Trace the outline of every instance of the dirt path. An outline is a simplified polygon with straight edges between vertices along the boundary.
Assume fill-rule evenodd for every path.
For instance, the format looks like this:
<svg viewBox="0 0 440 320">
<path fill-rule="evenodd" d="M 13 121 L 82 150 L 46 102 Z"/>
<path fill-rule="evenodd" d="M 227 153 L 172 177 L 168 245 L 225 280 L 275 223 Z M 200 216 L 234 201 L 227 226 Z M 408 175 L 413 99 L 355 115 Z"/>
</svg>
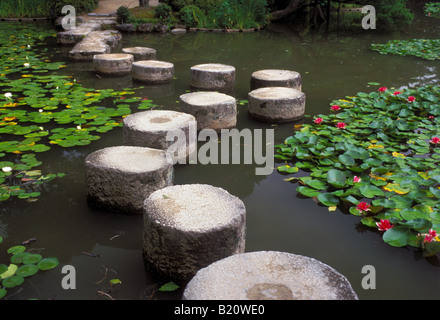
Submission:
<svg viewBox="0 0 440 320">
<path fill-rule="evenodd" d="M 93 11 L 92 10 L 93 13 L 102 14 L 108 14 L 116 12 L 119 7 L 122 6 L 126 6 L 130 8 L 136 7 L 140 5 L 138 0 L 100 0 L 99 3 L 98 7 Z"/>
</svg>

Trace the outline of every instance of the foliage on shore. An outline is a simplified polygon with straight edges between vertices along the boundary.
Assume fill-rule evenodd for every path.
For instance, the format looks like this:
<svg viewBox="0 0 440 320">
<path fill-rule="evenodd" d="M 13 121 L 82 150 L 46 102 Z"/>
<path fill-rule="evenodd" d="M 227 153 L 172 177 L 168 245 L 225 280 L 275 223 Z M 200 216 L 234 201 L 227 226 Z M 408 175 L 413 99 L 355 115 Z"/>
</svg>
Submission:
<svg viewBox="0 0 440 320">
<path fill-rule="evenodd" d="M 413 56 L 429 60 L 436 60 L 440 59 L 440 39 L 414 39 L 410 40 L 391 40 L 384 44 L 372 44 L 371 48 L 376 51 L 382 54 L 393 54 L 403 56 Z"/>
<path fill-rule="evenodd" d="M 61 10 L 63 6 L 68 5 L 74 6 L 78 13 L 83 12 L 88 12 L 96 8 L 99 0 L 2 0 L 0 3 L 0 18 L 39 18 L 43 17 L 45 18 L 49 17 L 53 18 L 61 15 Z"/>
</svg>

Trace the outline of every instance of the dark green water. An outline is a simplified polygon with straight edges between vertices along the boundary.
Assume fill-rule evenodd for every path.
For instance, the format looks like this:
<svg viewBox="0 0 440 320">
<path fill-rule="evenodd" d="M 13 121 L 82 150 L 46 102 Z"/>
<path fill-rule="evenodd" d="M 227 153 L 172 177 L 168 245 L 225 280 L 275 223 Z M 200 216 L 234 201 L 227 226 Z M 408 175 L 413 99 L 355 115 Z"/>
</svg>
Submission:
<svg viewBox="0 0 440 320">
<path fill-rule="evenodd" d="M 150 98 L 166 109 L 179 110 L 178 97 L 189 89 L 191 66 L 202 63 L 223 63 L 235 66 L 237 71 L 237 82 L 232 95 L 238 99 L 247 99 L 251 73 L 260 69 L 275 68 L 294 70 L 302 74 L 303 90 L 307 96 L 306 113 L 310 115 L 328 112 L 330 102 L 335 99 L 375 90 L 368 82 L 378 82 L 387 87 L 403 88 L 429 84 L 439 84 L 440 61 L 432 62 L 414 58 L 381 55 L 368 49 L 371 43 L 381 43 L 393 38 L 440 38 L 439 21 L 419 17 L 409 32 L 393 35 L 361 30 L 356 36 L 332 35 L 326 40 L 319 37 L 300 38 L 282 27 L 255 33 L 188 33 L 183 35 L 159 34 L 125 35 L 121 47 L 144 46 L 155 48 L 158 53 L 158 59 L 174 63 L 176 79 L 170 85 L 146 86 L 135 94 Z M 142 257 L 142 217 L 114 214 L 89 208 L 86 203 L 83 167 L 84 158 L 91 152 L 104 147 L 122 144 L 122 130 L 117 128 L 89 146 L 73 149 L 57 149 L 39 156 L 48 172 L 65 172 L 67 177 L 50 183 L 38 202 L 30 203 L 13 200 L 0 204 L 0 234 L 6 237 L 3 249 L 32 237 L 39 239 L 31 246 L 46 256 L 58 256 L 61 265 L 56 269 L 31 277 L 12 299 L 108 299 L 98 293 L 105 291 L 116 299 L 145 299 L 149 287 L 158 282 L 145 272 Z M 246 251 L 275 250 L 304 255 L 317 259 L 331 266 L 347 277 L 360 299 L 440 299 L 440 261 L 438 257 L 424 260 L 414 248 L 394 248 L 384 243 L 379 233 L 364 229 L 359 222 L 359 218 L 338 211 L 330 212 L 310 199 L 301 199 L 295 195 L 296 185 L 283 181 L 285 177 L 275 171 L 269 176 L 255 176 L 253 165 L 190 165 L 175 167 L 175 184 L 204 183 L 224 188 L 244 201 L 247 209 L 247 228 Z M 140 86 L 128 77 L 102 79 L 94 75 L 92 63 L 71 63 L 62 71 L 72 75 L 86 87 L 123 89 Z M 239 106 L 237 129 L 250 128 L 275 129 L 276 143 L 280 143 L 293 132 L 293 123 L 274 126 L 248 119 L 245 106 Z M 61 286 L 63 264 L 76 267 L 76 290 L 64 290 Z M 364 265 L 374 266 L 376 271 L 376 289 L 364 290 L 361 285 Z M 55 58 L 66 61 L 68 49 L 59 47 L 51 41 Z M 181 291 L 173 293 L 155 293 L 154 299 L 179 299 Z M 109 292 L 109 279 L 119 278 L 123 283 Z M 100 254 L 99 258 L 82 255 L 82 251 Z"/>
</svg>

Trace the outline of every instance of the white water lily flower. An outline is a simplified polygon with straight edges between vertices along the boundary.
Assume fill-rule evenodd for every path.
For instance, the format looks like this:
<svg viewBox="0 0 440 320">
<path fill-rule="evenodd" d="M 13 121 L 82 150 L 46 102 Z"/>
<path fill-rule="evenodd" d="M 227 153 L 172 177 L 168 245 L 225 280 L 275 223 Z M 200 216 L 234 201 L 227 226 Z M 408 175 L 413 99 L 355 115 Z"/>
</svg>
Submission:
<svg viewBox="0 0 440 320">
<path fill-rule="evenodd" d="M 81 130 L 82 129 L 80 125 L 78 125 L 77 128 L 79 130 Z"/>
<path fill-rule="evenodd" d="M 44 129 L 41 125 L 39 128 L 42 132 Z"/>
<path fill-rule="evenodd" d="M 5 97 L 9 99 L 12 97 L 12 93 L 8 92 L 4 94 Z"/>
<path fill-rule="evenodd" d="M 43 111 L 43 109 L 39 109 L 39 112 L 42 113 Z"/>
<path fill-rule="evenodd" d="M 4 167 L 3 166 L 2 171 L 7 172 L 13 171 L 12 170 L 12 168 L 10 167 Z"/>
<path fill-rule="evenodd" d="M 31 65 L 28 63 L 24 63 L 24 67 L 29 67 Z"/>
</svg>

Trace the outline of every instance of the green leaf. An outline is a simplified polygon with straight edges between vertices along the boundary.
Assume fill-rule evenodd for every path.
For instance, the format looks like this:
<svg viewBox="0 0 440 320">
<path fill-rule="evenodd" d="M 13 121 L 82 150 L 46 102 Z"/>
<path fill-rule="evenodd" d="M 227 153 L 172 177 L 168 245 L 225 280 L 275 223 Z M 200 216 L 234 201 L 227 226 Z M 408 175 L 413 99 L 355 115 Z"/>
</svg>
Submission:
<svg viewBox="0 0 440 320">
<path fill-rule="evenodd" d="M 174 291 L 178 289 L 179 287 L 178 285 L 173 282 L 170 282 L 163 285 L 159 288 L 159 291 L 168 292 Z"/>
<path fill-rule="evenodd" d="M 329 207 L 332 206 L 336 206 L 339 204 L 340 200 L 332 194 L 330 193 L 322 193 L 318 195 L 318 200 L 324 205 Z"/>
<path fill-rule="evenodd" d="M 359 188 L 360 193 L 365 197 L 368 198 L 373 198 L 376 196 L 384 196 L 384 191 L 379 188 L 375 186 L 371 185 L 367 184 L 369 185 L 364 185 Z"/>
<path fill-rule="evenodd" d="M 331 185 L 335 187 L 340 188 L 344 187 L 346 184 L 346 175 L 341 171 L 334 169 L 332 169 L 328 171 L 327 176 L 327 182 Z"/>
<path fill-rule="evenodd" d="M 12 254 L 16 254 L 22 252 L 26 250 L 26 247 L 19 245 L 18 246 L 14 246 L 8 249 L 7 252 L 7 253 Z"/>
<path fill-rule="evenodd" d="M 38 266 L 34 264 L 26 264 L 19 267 L 16 272 L 17 275 L 23 277 L 23 278 L 26 277 L 31 276 L 37 273 L 39 270 Z"/>
<path fill-rule="evenodd" d="M 16 275 L 4 279 L 2 282 L 2 285 L 6 288 L 12 288 L 20 285 L 24 282 L 24 278 L 20 276 Z"/>
<path fill-rule="evenodd" d="M 42 261 L 42 256 L 39 254 L 29 254 L 23 258 L 23 263 L 26 264 L 33 264 L 38 263 L 41 259 Z"/>
<path fill-rule="evenodd" d="M 402 247 L 408 245 L 409 240 L 411 235 L 411 233 L 408 228 L 409 227 L 400 226 L 396 226 L 384 232 L 383 236 L 383 240 L 390 245 L 396 247 Z"/>
<path fill-rule="evenodd" d="M 349 155 L 347 154 L 343 154 L 339 156 L 339 158 L 340 162 L 346 166 L 351 166 L 355 165 L 355 159 Z"/>
<path fill-rule="evenodd" d="M 304 186 L 300 186 L 298 187 L 297 187 L 296 191 L 300 194 L 307 197 L 315 197 L 319 195 L 320 193 L 320 192 L 314 189 Z"/>
<path fill-rule="evenodd" d="M 45 258 L 40 261 L 39 261 L 37 265 L 40 270 L 48 270 L 56 267 L 59 263 L 58 259 L 54 257 L 49 257 L 51 258 Z"/>
<path fill-rule="evenodd" d="M 6 296 L 7 292 L 7 290 L 3 288 L 0 288 L 0 299 L 1 299 Z"/>
</svg>

